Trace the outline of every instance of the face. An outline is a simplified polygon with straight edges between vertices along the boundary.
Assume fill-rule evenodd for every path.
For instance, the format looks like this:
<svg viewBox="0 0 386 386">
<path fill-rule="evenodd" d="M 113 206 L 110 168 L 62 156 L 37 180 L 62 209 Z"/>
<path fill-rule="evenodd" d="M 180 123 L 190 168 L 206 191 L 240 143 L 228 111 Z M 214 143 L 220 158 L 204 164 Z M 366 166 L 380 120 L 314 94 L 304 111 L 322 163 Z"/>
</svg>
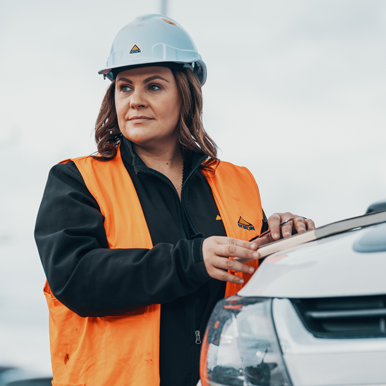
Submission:
<svg viewBox="0 0 386 386">
<path fill-rule="evenodd" d="M 177 125 L 179 118 L 181 104 L 181 100 L 173 73 L 169 68 L 163 67 L 144 67 L 142 68 L 130 69 L 119 73 L 116 78 L 115 99 L 115 104 L 118 120 L 119 127 L 123 135 L 138 146 L 145 148 L 149 150 L 153 149 L 177 146 L 179 141 L 178 134 Z"/>
</svg>

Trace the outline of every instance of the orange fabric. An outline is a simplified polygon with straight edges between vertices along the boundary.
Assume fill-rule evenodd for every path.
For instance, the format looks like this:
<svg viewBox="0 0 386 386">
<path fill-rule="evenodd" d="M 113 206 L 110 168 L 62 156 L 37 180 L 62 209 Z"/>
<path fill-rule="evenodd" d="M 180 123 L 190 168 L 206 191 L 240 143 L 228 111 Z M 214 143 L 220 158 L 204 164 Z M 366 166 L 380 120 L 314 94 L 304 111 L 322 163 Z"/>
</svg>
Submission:
<svg viewBox="0 0 386 386">
<path fill-rule="evenodd" d="M 215 201 L 218 208 L 228 237 L 244 240 L 250 240 L 260 234 L 263 218 L 262 207 L 258 188 L 253 176 L 247 168 L 243 167 L 239 167 L 227 162 L 221 161 L 218 165 L 214 174 L 209 173 L 205 173 L 208 182 L 212 190 Z M 253 275 L 239 272 L 230 272 L 244 279 L 244 284 L 238 284 L 227 282 L 225 296 L 226 297 L 236 294 L 249 280 Z M 255 230 L 248 230 L 239 226 L 238 221 L 241 216 L 254 226 Z M 253 266 L 256 270 L 259 264 L 258 260 L 246 264 Z"/>
<path fill-rule="evenodd" d="M 140 310 L 119 315 L 103 317 L 80 317 L 57 300 L 46 283 L 44 290 L 49 309 L 50 342 L 54 384 L 66 385 L 121 386 L 133 385 L 138 386 L 159 386 L 159 351 L 160 305 L 155 304 Z M 105 220 L 104 224 L 110 248 L 152 248 L 152 241 L 138 197 L 131 179 L 124 166 L 119 149 L 117 155 L 112 161 L 101 162 L 89 157 L 82 157 L 73 160 L 82 175 L 88 189 L 98 203 Z M 210 185 L 227 233 L 231 237 L 248 240 L 258 235 L 262 224 L 263 217 L 257 185 L 249 171 L 225 162 L 220 162 L 215 173 L 204 173 Z M 254 226 L 256 230 L 247 230 L 237 226 L 240 215 Z M 228 283 L 226 289 L 226 296 L 236 293 L 242 286 Z M 251 275 L 244 275 L 245 283 Z"/>
</svg>

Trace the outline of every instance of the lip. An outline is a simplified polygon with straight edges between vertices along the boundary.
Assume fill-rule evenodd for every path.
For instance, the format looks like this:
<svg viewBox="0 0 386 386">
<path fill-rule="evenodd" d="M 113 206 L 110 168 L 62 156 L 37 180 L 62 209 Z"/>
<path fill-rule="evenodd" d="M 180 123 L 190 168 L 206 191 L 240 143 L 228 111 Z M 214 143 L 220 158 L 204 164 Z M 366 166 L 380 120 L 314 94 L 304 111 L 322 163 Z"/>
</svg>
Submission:
<svg viewBox="0 0 386 386">
<path fill-rule="evenodd" d="M 146 121 L 153 120 L 153 118 L 151 118 L 144 116 L 134 116 L 130 118 L 129 117 L 129 121 L 138 121 L 136 122 Z"/>
</svg>

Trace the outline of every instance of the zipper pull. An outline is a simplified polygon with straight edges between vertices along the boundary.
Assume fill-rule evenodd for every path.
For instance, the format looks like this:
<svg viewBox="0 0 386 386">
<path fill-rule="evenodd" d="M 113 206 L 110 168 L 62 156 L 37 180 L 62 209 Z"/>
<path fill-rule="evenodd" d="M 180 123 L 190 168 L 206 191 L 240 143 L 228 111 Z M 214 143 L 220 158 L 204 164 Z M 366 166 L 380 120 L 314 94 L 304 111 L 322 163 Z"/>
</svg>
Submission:
<svg viewBox="0 0 386 386">
<path fill-rule="evenodd" d="M 196 339 L 195 342 L 197 345 L 201 344 L 200 331 L 198 330 L 196 331 L 195 332 Z"/>
</svg>

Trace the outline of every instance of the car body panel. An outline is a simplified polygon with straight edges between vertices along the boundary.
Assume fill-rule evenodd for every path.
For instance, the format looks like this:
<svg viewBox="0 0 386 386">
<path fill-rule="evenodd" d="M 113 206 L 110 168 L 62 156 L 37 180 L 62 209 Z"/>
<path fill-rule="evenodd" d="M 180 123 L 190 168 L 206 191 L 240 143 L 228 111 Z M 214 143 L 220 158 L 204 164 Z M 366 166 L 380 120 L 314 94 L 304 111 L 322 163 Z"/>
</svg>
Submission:
<svg viewBox="0 0 386 386">
<path fill-rule="evenodd" d="M 386 294 L 386 280 L 384 279 L 386 270 L 386 222 L 372 227 L 347 232 L 317 240 L 276 253 L 266 258 L 247 285 L 237 294 L 241 296 L 289 298 L 307 298 L 349 296 L 360 296 L 382 294 Z M 374 245 L 374 239 L 379 247 L 375 251 L 366 252 L 367 244 Z"/>
<path fill-rule="evenodd" d="M 352 385 L 376 385 L 386 384 L 386 338 L 348 339 L 325 339 L 317 338 L 305 329 L 296 311 L 288 299 L 273 299 L 273 317 L 278 337 L 283 353 L 283 358 L 292 381 L 297 386 Z"/>
</svg>

